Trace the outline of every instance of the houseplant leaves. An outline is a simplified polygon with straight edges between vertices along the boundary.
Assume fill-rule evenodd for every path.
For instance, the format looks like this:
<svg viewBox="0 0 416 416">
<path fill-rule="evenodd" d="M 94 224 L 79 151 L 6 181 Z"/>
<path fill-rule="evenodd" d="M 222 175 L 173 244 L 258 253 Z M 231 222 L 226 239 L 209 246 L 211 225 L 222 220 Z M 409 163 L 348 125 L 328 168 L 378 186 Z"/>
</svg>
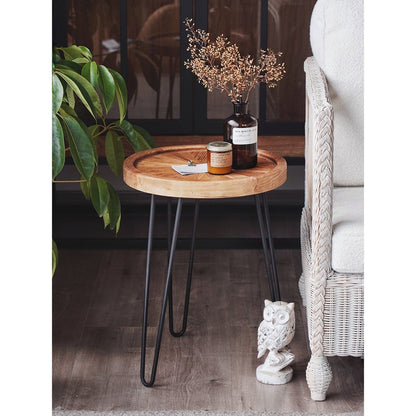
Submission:
<svg viewBox="0 0 416 416">
<path fill-rule="evenodd" d="M 152 144 L 149 144 L 140 132 L 136 130 L 134 126 L 126 120 L 122 120 L 124 121 L 114 123 L 124 132 L 124 133 L 128 141 L 136 152 L 152 148 Z"/>
<path fill-rule="evenodd" d="M 105 228 L 109 225 L 111 230 L 115 228 L 117 233 L 118 231 L 121 219 L 121 204 L 118 195 L 112 185 L 107 181 L 97 175 L 94 175 L 89 182 L 89 186 L 92 203 L 98 215 L 103 218 Z"/>
<path fill-rule="evenodd" d="M 112 106 L 115 98 L 116 88 L 115 82 L 113 77 L 109 70 L 103 65 L 99 65 L 98 68 L 99 77 L 98 78 L 98 86 L 103 98 L 105 108 L 106 108 L 107 113 Z"/>
<path fill-rule="evenodd" d="M 67 114 L 62 116 L 65 136 L 69 145 L 70 151 L 75 165 L 82 176 L 87 179 L 90 179 L 93 175 L 96 162 L 93 146 L 88 135 L 80 124 L 80 120 Z"/>
<path fill-rule="evenodd" d="M 101 136 L 105 136 L 105 152 L 108 165 L 116 176 L 121 175 L 125 155 L 122 139 L 126 138 L 135 152 L 155 147 L 155 143 L 147 131 L 125 120 L 128 104 L 127 88 L 123 77 L 115 70 L 97 64 L 87 47 L 73 45 L 66 48 L 53 48 L 52 61 L 52 174 L 53 182 L 66 182 L 55 179 L 63 169 L 66 155 L 71 157 L 80 176 L 79 181 L 81 190 L 86 199 L 90 200 L 98 215 L 103 218 L 104 228 L 108 227 L 118 233 L 121 221 L 121 206 L 119 197 L 113 186 L 98 174 L 98 162 L 97 139 Z M 94 118 L 95 122 L 87 126 L 80 116 L 81 104 Z M 112 122 L 106 120 L 105 115 L 117 104 L 119 111 L 119 120 Z M 53 241 L 53 273 L 57 262 L 57 247 Z"/>
<path fill-rule="evenodd" d="M 57 64 L 56 69 L 56 74 L 60 77 L 71 87 L 74 92 L 82 102 L 87 109 L 93 116 L 96 119 L 100 118 L 103 114 L 99 96 L 94 88 L 88 80 L 81 75 L 74 71 L 63 67 Z"/>
<path fill-rule="evenodd" d="M 52 74 L 52 110 L 53 114 L 57 113 L 62 103 L 64 92 L 62 84 L 56 74 Z"/>
<path fill-rule="evenodd" d="M 52 112 L 52 178 L 54 179 L 60 173 L 63 168 L 65 161 L 65 151 L 64 134 L 60 123 L 56 115 Z"/>
<path fill-rule="evenodd" d="M 124 159 L 125 158 L 123 145 L 121 141 L 121 136 L 117 135 L 114 131 L 111 130 L 107 132 L 105 139 L 105 148 L 106 158 L 109 166 L 115 175 L 120 176 L 122 172 Z"/>
<path fill-rule="evenodd" d="M 124 118 L 126 114 L 128 102 L 127 97 L 127 88 L 124 80 L 122 76 L 117 72 L 111 69 L 108 69 L 112 76 L 115 82 L 115 91 L 119 108 L 120 116 L 120 123 Z"/>
<path fill-rule="evenodd" d="M 55 241 L 52 240 L 52 275 L 53 275 L 56 269 L 56 268 L 58 261 L 58 249 L 56 244 Z"/>
<path fill-rule="evenodd" d="M 94 88 L 97 87 L 98 81 L 98 67 L 96 63 L 97 62 L 89 62 L 83 66 L 81 71 L 81 75 L 89 81 Z"/>
<path fill-rule="evenodd" d="M 107 182 L 102 178 L 95 174 L 91 179 L 89 184 L 90 190 L 91 200 L 95 210 L 100 217 L 102 217 L 107 208 L 110 199 L 109 190 L 108 192 Z"/>
</svg>

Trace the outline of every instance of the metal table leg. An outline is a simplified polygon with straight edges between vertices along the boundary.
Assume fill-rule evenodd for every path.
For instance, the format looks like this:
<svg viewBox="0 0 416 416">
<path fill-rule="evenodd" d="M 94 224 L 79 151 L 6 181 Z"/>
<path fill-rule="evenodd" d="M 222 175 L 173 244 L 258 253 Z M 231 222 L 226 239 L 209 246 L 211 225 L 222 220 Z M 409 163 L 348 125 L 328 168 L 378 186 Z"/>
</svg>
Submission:
<svg viewBox="0 0 416 416">
<path fill-rule="evenodd" d="M 175 332 L 173 328 L 172 289 L 172 273 L 174 256 L 178 235 L 182 205 L 182 199 L 178 198 L 173 233 L 171 236 L 171 204 L 169 199 L 168 210 L 168 266 L 164 293 L 160 315 L 156 343 L 150 380 L 148 382 L 145 377 L 145 368 L 147 336 L 148 308 L 150 277 L 150 263 L 152 248 L 153 234 L 155 211 L 155 198 L 153 194 L 151 198 L 148 243 L 146 265 L 145 289 L 143 319 L 141 350 L 141 359 L 140 376 L 142 384 L 147 387 L 153 386 L 155 380 L 162 337 L 167 303 L 169 302 L 169 325 L 171 334 L 178 337 L 184 334 L 186 329 L 189 306 L 190 289 L 191 285 L 197 220 L 199 211 L 199 201 L 196 199 L 195 206 L 193 230 L 188 271 L 188 276 L 186 289 L 184 311 L 182 324 L 182 328 L 179 332 Z"/>
<path fill-rule="evenodd" d="M 188 265 L 188 275 L 185 296 L 183 315 L 182 324 L 182 328 L 177 333 L 174 329 L 173 316 L 173 301 L 172 288 L 173 280 L 170 276 L 169 293 L 168 291 L 169 299 L 169 328 L 171 335 L 175 337 L 179 337 L 183 335 L 186 331 L 189 306 L 189 302 L 193 268 L 194 254 L 196 235 L 196 228 L 198 219 L 199 211 L 199 200 L 195 200 L 194 215 L 192 235 L 191 240 L 190 255 Z M 171 204 L 169 199 L 168 206 L 168 250 L 170 250 L 171 238 L 171 220 L 170 222 L 171 214 Z"/>
<path fill-rule="evenodd" d="M 266 271 L 268 279 L 270 294 L 272 301 L 280 300 L 280 292 L 278 280 L 276 261 L 273 241 L 271 233 L 269 208 L 266 194 L 264 193 L 259 195 L 255 195 L 256 207 L 259 224 L 264 255 L 265 259 Z M 267 232 L 268 246 L 266 242 L 266 234 Z M 261 205 L 262 202 L 263 208 Z"/>
<path fill-rule="evenodd" d="M 155 205 L 154 195 L 151 195 L 151 201 L 149 225 L 148 244 L 146 266 L 145 297 L 144 302 L 142 335 L 141 350 L 141 361 L 140 376 L 142 384 L 147 387 L 153 386 L 155 379 L 162 336 L 170 282 L 172 271 L 173 260 L 177 239 L 182 206 L 182 199 L 178 198 L 172 241 L 170 246 L 168 267 L 166 281 L 159 321 L 155 350 L 150 380 L 148 382 L 145 378 L 145 367 L 146 351 L 147 331 L 148 309 L 150 274 L 150 262 L 152 247 L 154 221 Z"/>
<path fill-rule="evenodd" d="M 149 291 L 150 281 L 150 261 L 152 250 L 153 233 L 155 212 L 155 198 L 153 194 L 151 198 L 147 254 L 146 265 L 144 305 L 141 350 L 141 362 L 140 375 L 142 384 L 147 387 L 153 386 L 155 380 L 162 337 L 167 304 L 169 301 L 169 329 L 171 334 L 176 337 L 182 336 L 186 331 L 192 275 L 196 234 L 196 228 L 199 212 L 199 200 L 195 200 L 194 218 L 189 261 L 188 266 L 188 275 L 186 289 L 182 323 L 182 327 L 180 331 L 174 331 L 173 316 L 172 273 L 174 256 L 178 235 L 182 206 L 182 199 L 179 197 L 177 205 L 173 233 L 171 233 L 171 213 L 172 209 L 170 199 L 168 202 L 168 266 L 164 293 L 160 315 L 157 336 L 150 380 L 148 382 L 145 377 L 145 370 L 148 312 Z M 272 301 L 280 300 L 280 295 L 275 255 L 270 226 L 270 217 L 267 199 L 265 194 L 255 195 L 255 199 L 258 218 L 269 286 Z"/>
</svg>

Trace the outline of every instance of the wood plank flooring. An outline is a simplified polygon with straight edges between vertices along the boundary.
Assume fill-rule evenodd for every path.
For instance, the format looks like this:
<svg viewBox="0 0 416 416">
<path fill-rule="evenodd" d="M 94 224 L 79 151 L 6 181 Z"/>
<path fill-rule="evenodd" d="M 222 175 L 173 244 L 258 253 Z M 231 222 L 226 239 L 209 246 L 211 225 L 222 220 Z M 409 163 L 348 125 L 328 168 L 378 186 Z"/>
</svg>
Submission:
<svg viewBox="0 0 416 416">
<path fill-rule="evenodd" d="M 196 250 L 187 334 L 180 338 L 170 337 L 166 321 L 155 388 L 146 388 L 141 385 L 139 375 L 141 326 L 146 252 L 142 250 L 61 250 L 58 268 L 53 281 L 53 409 L 106 410 L 254 410 L 335 413 L 363 410 L 363 360 L 350 357 L 329 359 L 334 376 L 326 401 L 319 403 L 311 401 L 305 379 L 305 372 L 308 356 L 306 321 L 297 286 L 301 266 L 299 250 L 277 250 L 278 269 L 283 300 L 296 302 L 296 335 L 290 347 L 296 356 L 293 381 L 283 386 L 264 385 L 256 381 L 255 368 L 264 361 L 256 358 L 256 331 L 262 318 L 263 300 L 269 297 L 262 250 Z M 151 284 L 147 363 L 151 364 L 164 277 L 166 266 L 166 251 L 155 249 L 152 261 L 153 280 Z M 174 271 L 174 291 L 176 326 L 182 308 L 188 258 L 187 250 L 177 250 Z"/>
</svg>

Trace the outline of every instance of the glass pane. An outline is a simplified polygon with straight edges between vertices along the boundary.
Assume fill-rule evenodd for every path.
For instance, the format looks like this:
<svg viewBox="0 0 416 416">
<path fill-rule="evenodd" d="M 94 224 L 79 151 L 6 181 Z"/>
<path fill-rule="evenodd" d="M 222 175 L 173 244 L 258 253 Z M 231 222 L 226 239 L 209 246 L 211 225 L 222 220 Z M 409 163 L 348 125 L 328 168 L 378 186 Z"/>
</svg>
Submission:
<svg viewBox="0 0 416 416">
<path fill-rule="evenodd" d="M 214 37 L 223 34 L 233 43 L 238 45 L 241 55 L 245 55 L 249 54 L 254 57 L 259 56 L 260 46 L 260 1 L 244 0 L 208 0 L 208 32 Z M 207 93 L 207 119 L 223 119 L 232 113 L 233 108 L 230 99 L 227 95 L 216 90 Z M 259 90 L 257 86 L 251 93 L 249 99 L 249 109 L 251 114 L 258 116 L 259 103 L 258 94 Z"/>
<path fill-rule="evenodd" d="M 68 0 L 67 4 L 68 10 L 68 45 L 76 44 L 88 47 L 91 51 L 96 62 L 120 72 L 120 6 L 118 0 Z M 117 102 L 107 114 L 108 119 L 117 118 L 119 113 Z M 86 109 L 80 108 L 80 114 L 85 121 L 93 121 Z M 132 97 L 132 92 L 129 88 L 128 94 L 130 100 Z"/>
<path fill-rule="evenodd" d="M 312 10 L 316 0 L 269 0 L 268 5 L 268 47 L 275 51 L 283 52 L 282 59 L 286 66 L 285 78 L 279 82 L 277 87 L 272 89 L 267 88 L 266 103 L 266 119 L 270 120 L 291 121 L 303 121 L 305 105 L 305 87 L 303 63 L 306 58 L 312 55 L 309 39 L 309 27 Z"/>
<path fill-rule="evenodd" d="M 129 89 L 136 92 L 129 104 L 129 117 L 135 119 L 176 119 L 180 117 L 180 6 L 179 1 L 155 0 L 147 1 L 127 0 L 128 22 L 127 26 L 128 36 L 128 58 L 129 70 L 128 77 Z"/>
<path fill-rule="evenodd" d="M 68 0 L 68 45 L 76 44 L 85 46 L 89 48 L 94 56 L 94 60 L 120 72 L 119 59 L 120 25 L 119 0 Z"/>
</svg>

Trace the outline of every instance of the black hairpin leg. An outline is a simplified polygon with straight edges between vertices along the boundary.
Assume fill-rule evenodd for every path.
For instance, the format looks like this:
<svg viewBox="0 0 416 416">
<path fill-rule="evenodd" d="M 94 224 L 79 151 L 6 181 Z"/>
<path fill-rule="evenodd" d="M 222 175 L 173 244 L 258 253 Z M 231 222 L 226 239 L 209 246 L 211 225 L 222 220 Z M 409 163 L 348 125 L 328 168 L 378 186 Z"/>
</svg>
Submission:
<svg viewBox="0 0 416 416">
<path fill-rule="evenodd" d="M 265 259 L 266 271 L 268 279 L 270 293 L 272 301 L 280 300 L 280 293 L 278 279 L 274 246 L 271 233 L 270 222 L 270 217 L 268 204 L 266 194 L 264 193 L 259 195 L 255 195 L 256 206 L 260 230 L 264 255 Z M 267 246 L 266 237 L 269 241 Z"/>
<path fill-rule="evenodd" d="M 145 376 L 146 343 L 147 339 L 148 304 L 149 296 L 150 270 L 150 262 L 152 247 L 155 207 L 154 195 L 151 195 L 151 201 L 149 225 L 148 244 L 146 266 L 146 275 L 143 319 L 141 350 L 141 361 L 140 376 L 142 384 L 147 387 L 151 387 L 154 383 L 155 379 L 162 336 L 169 289 L 172 272 L 173 259 L 178 235 L 179 225 L 182 207 L 182 199 L 178 198 L 172 241 L 170 245 L 168 267 L 162 304 L 159 321 L 155 350 L 150 381 L 146 381 Z"/>
<path fill-rule="evenodd" d="M 199 200 L 195 200 L 193 227 L 191 242 L 189 262 L 188 263 L 188 273 L 186 289 L 185 296 L 183 316 L 182 321 L 182 328 L 177 332 L 174 330 L 173 315 L 172 276 L 170 276 L 169 293 L 168 291 L 169 301 L 169 328 L 171 335 L 175 337 L 179 337 L 183 335 L 186 331 L 189 306 L 189 302 L 193 268 L 194 254 L 196 235 L 196 229 L 199 211 Z M 168 204 L 168 249 L 170 252 L 171 238 L 171 203 L 169 199 Z"/>
</svg>

